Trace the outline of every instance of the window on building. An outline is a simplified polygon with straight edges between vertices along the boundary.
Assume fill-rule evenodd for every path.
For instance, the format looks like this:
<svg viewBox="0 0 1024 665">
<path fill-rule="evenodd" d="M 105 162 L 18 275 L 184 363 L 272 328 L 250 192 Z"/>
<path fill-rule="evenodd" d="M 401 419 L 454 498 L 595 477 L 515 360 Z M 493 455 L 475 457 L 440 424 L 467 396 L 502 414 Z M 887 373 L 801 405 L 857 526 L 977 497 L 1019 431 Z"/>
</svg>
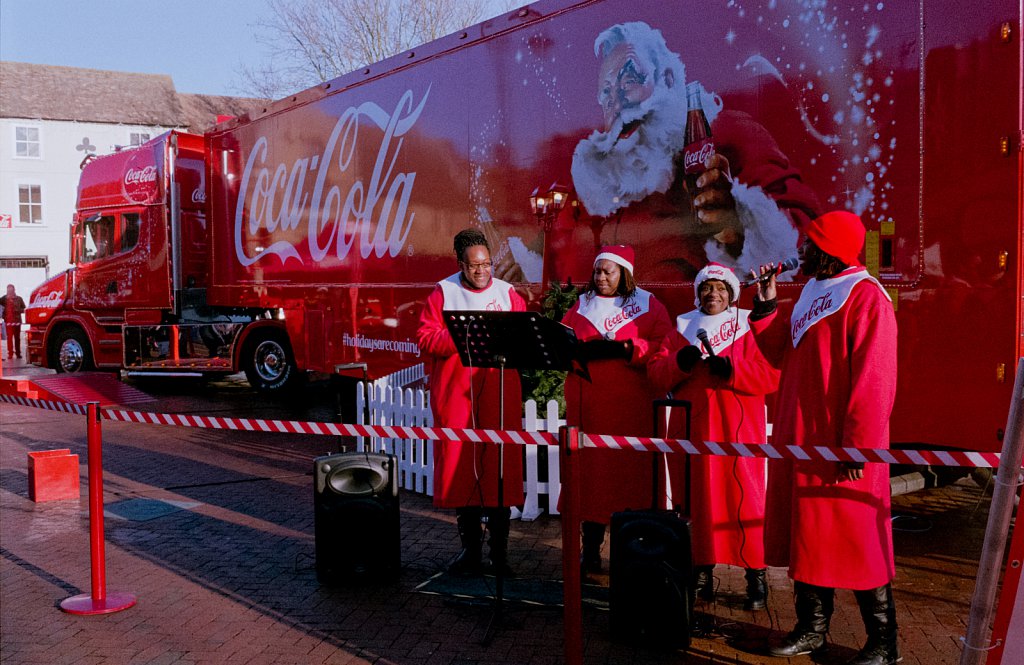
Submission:
<svg viewBox="0 0 1024 665">
<path fill-rule="evenodd" d="M 38 158 L 41 156 L 40 129 L 37 127 L 21 126 L 15 126 L 15 156 L 25 158 Z"/>
<path fill-rule="evenodd" d="M 17 257 L 0 257 L 0 269 L 13 269 L 36 268 L 49 269 L 49 261 L 47 257 L 15 256 Z"/>
<path fill-rule="evenodd" d="M 132 146 L 136 146 L 141 145 L 149 141 L 151 137 L 149 133 L 139 132 L 130 132 L 130 140 L 129 144 Z"/>
<path fill-rule="evenodd" d="M 18 185 L 19 212 L 19 221 L 23 224 L 38 224 L 42 223 L 41 185 Z"/>
</svg>

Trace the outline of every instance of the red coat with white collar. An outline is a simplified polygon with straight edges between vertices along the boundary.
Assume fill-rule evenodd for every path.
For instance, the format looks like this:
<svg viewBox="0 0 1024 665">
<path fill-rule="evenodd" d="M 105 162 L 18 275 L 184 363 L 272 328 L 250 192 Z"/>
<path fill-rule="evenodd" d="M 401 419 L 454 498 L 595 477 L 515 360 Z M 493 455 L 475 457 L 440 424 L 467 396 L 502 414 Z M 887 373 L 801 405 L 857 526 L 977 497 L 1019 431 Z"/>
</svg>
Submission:
<svg viewBox="0 0 1024 665">
<path fill-rule="evenodd" d="M 420 348 L 431 357 L 430 375 L 431 405 L 435 427 L 491 429 L 521 429 L 522 407 L 520 382 L 517 372 L 506 369 L 504 382 L 505 424 L 499 423 L 500 369 L 467 368 L 463 365 L 441 314 L 446 310 L 525 311 L 525 303 L 507 282 L 494 278 L 488 287 L 479 291 L 467 288 L 457 273 L 438 284 L 423 308 L 417 337 Z M 434 441 L 434 506 L 454 509 L 469 506 L 497 507 L 499 458 L 497 445 L 454 441 Z M 504 448 L 504 471 L 503 506 L 522 504 L 524 497 L 521 447 L 507 444 Z"/>
<path fill-rule="evenodd" d="M 897 329 L 892 304 L 879 284 L 867 275 L 865 268 L 850 268 L 833 279 L 808 282 L 789 323 L 774 315 L 754 325 L 761 347 L 781 366 L 782 374 L 774 419 L 773 441 L 778 444 L 865 448 L 889 448 L 889 420 L 895 397 Z M 769 565 L 788 565 L 792 579 L 815 585 L 862 590 L 879 587 L 891 581 L 895 574 L 891 534 L 889 468 L 883 463 L 867 463 L 861 480 L 838 482 L 839 464 L 832 461 L 773 461 L 770 469 L 767 553 Z M 794 348 L 793 331 L 802 336 Z"/>
<path fill-rule="evenodd" d="M 628 359 L 602 359 L 588 362 L 588 370 L 592 381 L 588 382 L 570 373 L 565 384 L 566 415 L 567 423 L 589 433 L 650 436 L 653 422 L 652 401 L 658 397 L 647 376 L 646 365 L 650 353 L 671 327 L 669 317 L 663 305 L 648 292 L 639 288 L 631 302 L 623 303 L 621 297 L 582 296 L 564 316 L 562 322 L 572 328 L 580 341 L 600 339 L 610 332 L 616 341 L 632 340 L 632 356 Z M 608 524 L 611 513 L 631 508 L 648 508 L 652 500 L 652 461 L 649 453 L 586 448 L 581 455 L 581 512 L 583 520 Z"/>
<path fill-rule="evenodd" d="M 776 389 L 780 375 L 761 353 L 747 323 L 749 311 L 732 307 L 718 315 L 704 315 L 699 310 L 677 317 L 677 329 L 667 336 L 650 361 L 650 375 L 660 390 L 671 391 L 673 398 L 690 401 L 692 410 L 690 439 L 718 442 L 762 443 L 766 440 L 765 396 Z M 701 565 L 723 563 L 751 568 L 764 568 L 763 532 L 765 511 L 766 465 L 763 459 L 700 455 L 691 456 L 689 483 L 686 474 L 687 456 L 669 453 L 667 464 L 674 505 L 682 505 L 689 490 L 694 564 Z M 697 328 L 705 328 L 717 356 L 731 359 L 733 372 L 728 379 L 712 376 L 705 362 L 700 362 L 688 373 L 679 369 L 676 358 L 681 348 L 700 344 L 695 335 Z M 681 409 L 675 409 L 670 424 L 669 436 L 684 437 L 685 433 Z"/>
</svg>

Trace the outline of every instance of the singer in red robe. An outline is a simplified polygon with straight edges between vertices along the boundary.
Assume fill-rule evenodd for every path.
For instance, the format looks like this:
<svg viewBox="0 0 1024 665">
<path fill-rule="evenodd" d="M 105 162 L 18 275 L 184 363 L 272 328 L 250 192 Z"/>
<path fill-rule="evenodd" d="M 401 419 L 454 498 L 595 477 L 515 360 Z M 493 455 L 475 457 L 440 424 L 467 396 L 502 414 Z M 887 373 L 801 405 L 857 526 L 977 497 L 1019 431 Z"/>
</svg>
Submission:
<svg viewBox="0 0 1024 665">
<path fill-rule="evenodd" d="M 776 390 L 780 374 L 762 355 L 751 332 L 750 311 L 736 307 L 740 284 L 734 273 L 723 265 L 711 264 L 702 269 L 695 279 L 698 309 L 676 318 L 676 330 L 668 335 L 650 361 L 650 375 L 658 389 L 671 392 L 674 399 L 690 401 L 692 410 L 690 439 L 720 442 L 762 443 L 766 441 L 765 395 Z M 765 511 L 766 466 L 765 460 L 724 456 L 670 454 L 667 461 L 674 505 L 684 503 L 689 492 L 696 591 L 705 601 L 714 599 L 712 568 L 717 562 L 746 568 L 747 609 L 757 610 L 765 608 L 766 588 L 763 531 Z M 681 409 L 673 409 L 669 436 L 686 437 Z"/>
<path fill-rule="evenodd" d="M 889 448 L 889 421 L 896 390 L 896 323 L 892 305 L 884 288 L 857 263 L 866 232 L 858 216 L 840 210 L 824 214 L 807 225 L 808 238 L 801 250 L 802 272 L 813 277 L 804 287 L 788 324 L 774 314 L 754 324 L 759 343 L 782 371 L 774 421 L 774 440 L 780 444 L 860 448 Z M 887 464 L 773 460 L 770 478 L 767 529 L 767 557 L 770 565 L 787 565 L 796 590 L 797 625 L 783 643 L 770 649 L 773 655 L 789 657 L 821 650 L 834 608 L 834 588 L 853 589 L 867 630 L 867 643 L 851 664 L 862 665 L 890 664 L 899 660 L 896 619 L 891 583 L 895 575 L 891 528 L 889 472 Z M 774 302 L 775 291 L 773 279 L 759 289 L 759 301 Z"/>
<path fill-rule="evenodd" d="M 492 277 L 490 251 L 486 238 L 478 230 L 466 229 L 455 236 L 455 250 L 460 266 L 459 272 L 438 283 L 423 308 L 417 337 L 420 349 L 430 357 L 431 407 L 436 427 L 491 429 L 520 429 L 522 406 L 519 376 L 515 371 L 505 370 L 504 389 L 504 423 L 499 422 L 500 404 L 500 370 L 464 367 L 441 314 L 447 310 L 525 311 L 525 303 L 509 283 Z M 434 441 L 434 506 L 455 509 L 463 551 L 449 569 L 459 574 L 475 574 L 487 569 L 487 565 L 504 566 L 504 574 L 510 574 L 505 561 L 511 507 L 524 501 L 522 451 L 517 445 L 504 445 L 503 494 L 500 506 L 498 499 L 499 445 L 454 441 Z M 487 528 L 490 532 L 490 562 L 483 562 L 481 552 L 483 533 L 481 518 L 488 517 Z"/>
<path fill-rule="evenodd" d="M 651 436 L 653 423 L 652 401 L 658 397 L 647 377 L 646 365 L 649 355 L 671 327 L 666 309 L 650 292 L 636 287 L 632 272 L 634 257 L 632 247 L 618 245 L 602 247 L 594 261 L 592 278 L 580 298 L 563 317 L 562 322 L 572 328 L 581 342 L 580 355 L 586 364 L 590 381 L 570 372 L 564 387 L 567 423 L 589 433 Z M 581 514 L 583 521 L 583 567 L 586 572 L 597 572 L 601 568 L 600 549 L 611 514 L 618 511 L 650 507 L 653 500 L 653 459 L 650 453 L 587 448 L 581 454 Z"/>
</svg>

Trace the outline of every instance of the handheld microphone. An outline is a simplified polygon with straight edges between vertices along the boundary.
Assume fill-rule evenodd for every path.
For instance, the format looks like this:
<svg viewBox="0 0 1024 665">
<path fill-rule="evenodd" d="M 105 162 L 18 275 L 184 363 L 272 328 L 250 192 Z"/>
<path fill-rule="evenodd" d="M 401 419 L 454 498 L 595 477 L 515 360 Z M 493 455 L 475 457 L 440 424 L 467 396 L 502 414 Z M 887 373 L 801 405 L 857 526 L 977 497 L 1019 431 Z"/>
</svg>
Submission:
<svg viewBox="0 0 1024 665">
<path fill-rule="evenodd" d="M 706 349 L 709 356 L 714 357 L 716 355 L 708 337 L 707 331 L 703 328 L 699 328 L 696 332 L 696 336 Z"/>
<path fill-rule="evenodd" d="M 800 263 L 799 258 L 789 258 L 778 265 L 774 274 L 776 275 L 793 270 L 799 267 Z M 740 284 L 744 287 L 748 287 L 760 283 L 765 283 L 769 280 L 773 273 L 767 273 L 764 275 L 759 277 L 746 280 Z"/>
</svg>

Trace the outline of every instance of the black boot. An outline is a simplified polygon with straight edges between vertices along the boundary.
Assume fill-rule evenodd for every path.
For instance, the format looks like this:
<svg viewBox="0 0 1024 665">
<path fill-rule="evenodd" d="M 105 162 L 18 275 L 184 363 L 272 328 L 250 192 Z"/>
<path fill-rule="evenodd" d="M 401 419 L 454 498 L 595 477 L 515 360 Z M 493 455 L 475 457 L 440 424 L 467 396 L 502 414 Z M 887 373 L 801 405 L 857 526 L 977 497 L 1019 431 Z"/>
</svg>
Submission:
<svg viewBox="0 0 1024 665">
<path fill-rule="evenodd" d="M 581 570 L 582 574 L 593 573 L 599 573 L 601 569 L 601 549 L 605 536 L 605 525 L 597 522 L 583 521 L 582 526 L 582 539 Z"/>
<path fill-rule="evenodd" d="M 867 633 L 867 641 L 861 651 L 847 665 L 893 665 L 903 659 L 899 653 L 897 641 L 897 626 L 891 584 L 874 589 L 854 592 Z"/>
<path fill-rule="evenodd" d="M 507 561 L 507 549 L 510 526 L 510 508 L 490 508 L 485 510 L 488 518 L 487 527 L 489 534 L 489 560 L 484 564 L 486 573 L 496 575 L 500 572 L 503 577 L 509 578 L 516 576 Z"/>
<path fill-rule="evenodd" d="M 715 565 L 701 565 L 694 567 L 694 579 L 693 586 L 697 597 L 709 603 L 715 601 L 715 593 L 713 571 Z"/>
<path fill-rule="evenodd" d="M 457 524 L 459 535 L 463 549 L 449 567 L 448 572 L 456 575 L 467 576 L 479 575 L 483 573 L 482 558 L 482 551 L 483 529 L 481 522 L 481 509 L 469 508 L 456 509 Z"/>
<path fill-rule="evenodd" d="M 766 569 L 762 568 L 758 569 L 749 568 L 745 570 L 746 588 L 746 599 L 744 603 L 744 609 L 750 611 L 761 610 L 765 608 L 767 596 Z"/>
<path fill-rule="evenodd" d="M 825 636 L 828 632 L 830 620 L 834 609 L 834 589 L 815 586 L 796 581 L 794 585 L 797 620 L 794 630 L 788 634 L 781 644 L 769 649 L 770 655 L 778 657 L 791 657 L 808 654 L 821 650 L 825 645 Z"/>
</svg>

